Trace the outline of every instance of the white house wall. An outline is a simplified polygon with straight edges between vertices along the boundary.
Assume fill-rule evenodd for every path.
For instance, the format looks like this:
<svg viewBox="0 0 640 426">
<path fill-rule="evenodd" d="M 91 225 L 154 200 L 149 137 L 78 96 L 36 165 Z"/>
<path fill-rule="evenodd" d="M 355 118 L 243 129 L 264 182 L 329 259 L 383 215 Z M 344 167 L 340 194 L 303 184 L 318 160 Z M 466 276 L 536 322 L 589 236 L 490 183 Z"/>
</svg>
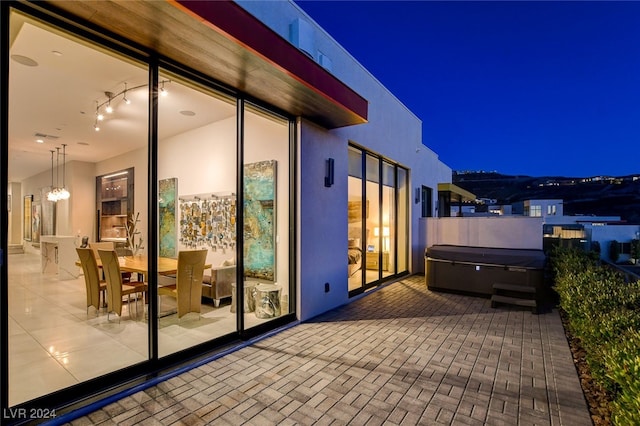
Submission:
<svg viewBox="0 0 640 426">
<path fill-rule="evenodd" d="M 423 255 L 419 237 L 418 220 L 421 214 L 421 204 L 414 201 L 415 190 L 423 185 L 433 188 L 433 200 L 437 199 L 437 183 L 451 182 L 451 169 L 439 160 L 436 154 L 422 143 L 422 122 L 330 36 L 293 2 L 287 1 L 266 2 L 238 1 L 240 5 L 289 41 L 290 24 L 299 18 L 310 23 L 314 33 L 311 38 L 315 44 L 314 59 L 318 60 L 320 52 L 331 60 L 331 73 L 369 101 L 368 123 L 328 131 L 303 119 L 300 126 L 299 154 L 300 162 L 300 205 L 299 240 L 300 248 L 298 265 L 300 316 L 303 320 L 348 302 L 347 253 L 348 144 L 353 143 L 409 169 L 410 233 L 408 239 L 410 248 L 409 265 L 410 271 L 419 270 Z M 328 157 L 335 160 L 335 186 L 324 188 L 325 162 Z M 324 283 L 330 283 L 330 292 L 324 293 Z"/>
<path fill-rule="evenodd" d="M 543 249 L 542 218 L 538 217 L 510 216 L 511 217 L 503 216 L 499 217 L 453 217 L 431 218 L 422 219 L 426 224 L 425 246 L 422 250 L 424 256 L 424 249 L 437 244 L 443 244 L 482 247 L 525 249 Z"/>
</svg>

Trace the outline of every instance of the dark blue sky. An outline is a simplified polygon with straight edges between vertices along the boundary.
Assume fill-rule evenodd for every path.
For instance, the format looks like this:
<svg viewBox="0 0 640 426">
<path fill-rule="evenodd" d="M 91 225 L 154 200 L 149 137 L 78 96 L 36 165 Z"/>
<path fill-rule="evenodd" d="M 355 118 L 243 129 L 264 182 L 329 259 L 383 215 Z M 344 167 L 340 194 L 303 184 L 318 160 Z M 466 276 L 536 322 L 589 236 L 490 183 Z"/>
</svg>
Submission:
<svg viewBox="0 0 640 426">
<path fill-rule="evenodd" d="M 555 175 L 582 177 L 597 175 L 624 175 L 640 173 L 640 2 L 530 2 L 334 1 L 297 1 L 300 6 L 423 121 L 423 143 L 435 151 L 445 163 L 455 170 L 496 170 L 502 173 L 538 176 Z"/>
</svg>

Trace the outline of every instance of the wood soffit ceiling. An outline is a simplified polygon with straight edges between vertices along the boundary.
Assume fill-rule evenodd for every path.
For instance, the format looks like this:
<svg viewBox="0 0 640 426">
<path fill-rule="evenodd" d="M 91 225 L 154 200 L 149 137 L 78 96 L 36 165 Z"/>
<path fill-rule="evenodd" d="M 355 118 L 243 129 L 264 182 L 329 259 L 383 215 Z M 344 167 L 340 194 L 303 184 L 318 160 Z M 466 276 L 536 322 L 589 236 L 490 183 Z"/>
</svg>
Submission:
<svg viewBox="0 0 640 426">
<path fill-rule="evenodd" d="M 188 66 L 213 78 L 296 116 L 301 116 L 328 128 L 338 128 L 367 122 L 368 102 L 314 61 L 233 2 L 205 1 L 55 1 L 47 2 L 55 7 L 157 52 L 161 55 Z"/>
</svg>

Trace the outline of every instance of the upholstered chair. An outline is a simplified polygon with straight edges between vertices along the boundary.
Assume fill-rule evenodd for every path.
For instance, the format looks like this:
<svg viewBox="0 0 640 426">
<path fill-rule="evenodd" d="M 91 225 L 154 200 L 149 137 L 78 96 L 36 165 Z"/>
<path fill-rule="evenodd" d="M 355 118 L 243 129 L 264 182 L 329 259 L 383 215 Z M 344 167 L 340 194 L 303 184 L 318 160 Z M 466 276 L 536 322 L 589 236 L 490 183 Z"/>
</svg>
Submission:
<svg viewBox="0 0 640 426">
<path fill-rule="evenodd" d="M 236 281 L 236 267 L 234 263 L 230 261 L 226 261 L 222 266 L 214 267 L 203 276 L 202 291 L 202 295 L 213 300 L 215 307 L 219 307 L 221 300 L 225 298 L 232 298 L 233 285 Z"/>
</svg>

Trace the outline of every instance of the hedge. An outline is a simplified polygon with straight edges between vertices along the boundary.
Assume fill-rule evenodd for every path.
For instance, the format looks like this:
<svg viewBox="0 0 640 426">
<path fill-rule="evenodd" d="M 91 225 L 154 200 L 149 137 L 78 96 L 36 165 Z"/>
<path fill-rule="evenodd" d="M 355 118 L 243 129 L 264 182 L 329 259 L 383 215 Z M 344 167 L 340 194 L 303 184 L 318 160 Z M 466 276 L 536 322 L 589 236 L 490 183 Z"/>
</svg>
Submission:
<svg viewBox="0 0 640 426">
<path fill-rule="evenodd" d="M 554 286 L 559 298 L 561 308 L 565 311 L 569 328 L 574 337 L 578 338 L 586 352 L 586 360 L 590 367 L 592 376 L 601 386 L 609 391 L 613 399 L 611 413 L 614 424 L 623 425 L 640 425 L 640 331 L 640 281 L 625 283 L 623 276 L 611 268 L 601 266 L 596 257 L 575 249 L 556 248 L 551 256 L 554 276 Z"/>
</svg>

